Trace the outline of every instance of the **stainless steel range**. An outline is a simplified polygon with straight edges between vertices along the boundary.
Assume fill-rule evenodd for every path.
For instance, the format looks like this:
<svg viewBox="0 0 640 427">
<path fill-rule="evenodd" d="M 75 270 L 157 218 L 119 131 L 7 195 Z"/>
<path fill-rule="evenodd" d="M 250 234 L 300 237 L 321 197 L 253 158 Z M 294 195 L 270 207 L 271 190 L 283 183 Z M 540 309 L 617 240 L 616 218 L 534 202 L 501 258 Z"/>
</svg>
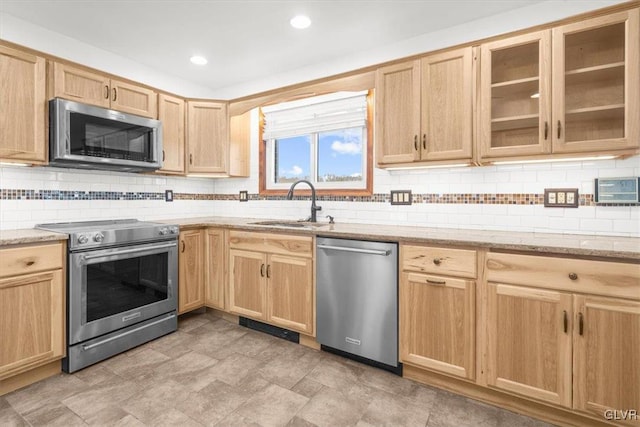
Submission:
<svg viewBox="0 0 640 427">
<path fill-rule="evenodd" d="M 69 234 L 67 302 L 67 356 L 63 361 L 63 371 L 73 372 L 109 357 L 176 330 L 177 324 L 178 226 L 127 219 L 121 220 L 39 224 L 36 228 Z"/>
</svg>

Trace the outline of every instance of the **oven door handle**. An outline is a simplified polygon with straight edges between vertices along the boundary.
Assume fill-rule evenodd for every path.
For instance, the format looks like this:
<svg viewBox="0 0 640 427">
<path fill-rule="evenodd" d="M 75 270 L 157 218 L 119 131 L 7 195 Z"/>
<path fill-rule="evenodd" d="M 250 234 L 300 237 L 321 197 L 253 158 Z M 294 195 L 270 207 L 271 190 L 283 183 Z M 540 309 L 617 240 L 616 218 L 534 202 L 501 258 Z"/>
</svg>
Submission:
<svg viewBox="0 0 640 427">
<path fill-rule="evenodd" d="M 124 249 L 113 252 L 106 254 L 105 253 L 92 255 L 91 254 L 83 255 L 83 259 L 86 260 L 116 256 L 132 254 L 141 253 L 162 249 L 172 248 L 177 246 L 177 243 L 173 242 L 171 243 L 160 244 L 152 246 L 147 246 L 143 248 Z"/>
</svg>

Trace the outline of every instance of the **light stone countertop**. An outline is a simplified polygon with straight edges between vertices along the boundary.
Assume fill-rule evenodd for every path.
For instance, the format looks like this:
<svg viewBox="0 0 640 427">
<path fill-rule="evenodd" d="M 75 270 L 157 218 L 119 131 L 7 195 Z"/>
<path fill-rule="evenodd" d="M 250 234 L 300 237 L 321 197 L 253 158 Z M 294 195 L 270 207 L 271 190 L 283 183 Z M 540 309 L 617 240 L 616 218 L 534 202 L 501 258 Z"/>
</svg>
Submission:
<svg viewBox="0 0 640 427">
<path fill-rule="evenodd" d="M 251 224 L 266 220 L 250 218 L 205 217 L 157 221 L 179 225 L 181 230 L 211 226 L 252 231 L 264 231 L 343 238 L 454 246 L 469 246 L 490 249 L 512 250 L 543 253 L 640 260 L 640 238 L 570 234 L 564 234 L 456 229 L 349 223 L 324 224 L 323 226 L 303 229 L 277 226 L 270 226 Z"/>
<path fill-rule="evenodd" d="M 14 230 L 0 230 L 0 246 L 37 243 L 59 241 L 66 241 L 69 237 L 65 234 L 35 229 L 16 229 Z"/>
<path fill-rule="evenodd" d="M 341 238 L 386 241 L 446 246 L 476 247 L 490 249 L 511 250 L 551 254 L 614 258 L 634 260 L 640 260 L 640 238 L 569 234 L 561 234 L 438 228 L 349 223 L 323 224 L 322 226 L 305 229 L 252 224 L 266 219 L 219 217 L 197 217 L 156 221 L 158 222 L 179 225 L 182 230 L 212 226 L 249 231 L 264 231 L 303 235 L 314 235 Z M 33 229 L 0 230 L 0 246 L 66 240 L 67 236 L 63 234 Z"/>
</svg>

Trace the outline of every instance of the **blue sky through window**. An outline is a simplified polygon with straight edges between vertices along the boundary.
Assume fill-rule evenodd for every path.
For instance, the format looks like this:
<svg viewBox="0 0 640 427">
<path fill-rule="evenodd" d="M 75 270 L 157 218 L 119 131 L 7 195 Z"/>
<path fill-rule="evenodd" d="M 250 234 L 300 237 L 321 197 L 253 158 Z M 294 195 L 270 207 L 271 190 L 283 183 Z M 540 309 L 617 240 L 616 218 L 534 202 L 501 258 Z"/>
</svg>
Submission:
<svg viewBox="0 0 640 427">
<path fill-rule="evenodd" d="M 363 128 L 351 128 L 332 131 L 320 132 L 318 136 L 318 148 L 317 161 L 318 181 L 322 182 L 339 181 L 357 181 L 362 180 Z M 275 182 L 285 183 L 301 179 L 309 179 L 311 172 L 311 135 L 277 139 L 275 148 L 276 176 Z"/>
</svg>

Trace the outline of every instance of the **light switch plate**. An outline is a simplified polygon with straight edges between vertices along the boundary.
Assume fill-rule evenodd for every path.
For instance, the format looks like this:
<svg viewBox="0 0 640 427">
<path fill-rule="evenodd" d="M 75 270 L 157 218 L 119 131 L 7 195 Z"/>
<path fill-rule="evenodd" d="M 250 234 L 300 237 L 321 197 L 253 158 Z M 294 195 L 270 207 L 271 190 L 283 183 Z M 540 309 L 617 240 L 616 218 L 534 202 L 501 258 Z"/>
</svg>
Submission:
<svg viewBox="0 0 640 427">
<path fill-rule="evenodd" d="M 549 207 L 578 208 L 579 204 L 579 198 L 578 189 L 545 189 L 544 194 L 544 207 Z"/>
<path fill-rule="evenodd" d="M 412 201 L 411 190 L 391 190 L 390 195 L 390 199 L 391 205 L 411 205 Z"/>
<path fill-rule="evenodd" d="M 244 190 L 239 192 L 239 201 L 242 202 L 247 202 L 248 200 L 248 191 Z"/>
</svg>

